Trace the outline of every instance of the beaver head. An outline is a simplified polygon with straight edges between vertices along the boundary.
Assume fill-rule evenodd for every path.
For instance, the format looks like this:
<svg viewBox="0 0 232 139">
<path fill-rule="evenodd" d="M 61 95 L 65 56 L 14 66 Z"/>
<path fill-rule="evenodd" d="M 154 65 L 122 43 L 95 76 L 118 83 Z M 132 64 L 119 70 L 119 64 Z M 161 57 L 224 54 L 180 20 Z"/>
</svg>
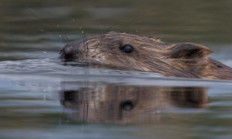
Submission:
<svg viewBox="0 0 232 139">
<path fill-rule="evenodd" d="M 208 57 L 214 51 L 204 46 L 198 44 L 190 43 L 168 44 L 163 42 L 156 38 L 152 37 L 145 37 L 124 33 L 110 32 L 103 35 L 98 35 L 87 38 L 69 43 L 60 51 L 60 57 L 66 61 L 73 61 L 84 62 L 92 64 L 105 65 L 121 69 L 134 70 L 144 71 L 149 72 L 155 72 L 163 74 L 163 75 L 181 77 L 203 78 L 214 79 L 232 79 L 232 68 L 229 67 Z"/>
</svg>

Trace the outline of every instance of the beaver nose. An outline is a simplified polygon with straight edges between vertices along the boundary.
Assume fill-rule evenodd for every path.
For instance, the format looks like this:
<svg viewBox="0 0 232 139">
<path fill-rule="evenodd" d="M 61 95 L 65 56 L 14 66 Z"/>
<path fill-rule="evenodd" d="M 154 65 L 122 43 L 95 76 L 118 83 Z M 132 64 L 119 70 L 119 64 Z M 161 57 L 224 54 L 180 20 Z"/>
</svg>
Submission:
<svg viewBox="0 0 232 139">
<path fill-rule="evenodd" d="M 68 61 L 75 60 L 77 57 L 77 52 L 78 52 L 77 48 L 71 45 L 69 45 L 67 44 L 64 48 L 60 50 L 60 56 L 63 60 L 64 59 Z"/>
</svg>

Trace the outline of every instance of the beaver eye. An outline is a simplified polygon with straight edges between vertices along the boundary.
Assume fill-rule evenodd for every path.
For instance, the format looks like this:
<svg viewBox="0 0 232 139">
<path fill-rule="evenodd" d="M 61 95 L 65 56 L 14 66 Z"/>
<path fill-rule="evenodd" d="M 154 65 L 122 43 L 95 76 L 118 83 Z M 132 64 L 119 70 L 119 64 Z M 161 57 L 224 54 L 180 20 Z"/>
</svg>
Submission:
<svg viewBox="0 0 232 139">
<path fill-rule="evenodd" d="M 134 49 L 132 45 L 126 44 L 121 47 L 120 48 L 121 51 L 126 53 L 130 53 L 133 52 Z"/>
</svg>

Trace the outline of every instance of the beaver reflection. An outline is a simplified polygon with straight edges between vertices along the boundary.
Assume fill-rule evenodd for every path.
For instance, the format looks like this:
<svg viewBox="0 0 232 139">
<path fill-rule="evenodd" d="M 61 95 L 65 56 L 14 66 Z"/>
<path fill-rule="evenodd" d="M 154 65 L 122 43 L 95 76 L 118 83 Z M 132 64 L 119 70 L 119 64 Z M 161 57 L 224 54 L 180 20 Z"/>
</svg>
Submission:
<svg viewBox="0 0 232 139">
<path fill-rule="evenodd" d="M 168 108 L 181 107 L 202 108 L 204 104 L 208 102 L 207 89 L 200 87 L 148 87 L 125 86 L 105 86 L 107 87 L 87 88 L 81 88 L 77 90 L 66 90 L 62 91 L 61 96 L 61 102 L 64 107 L 72 109 L 78 113 L 73 112 L 71 117 L 84 122 L 97 123 L 133 123 L 150 122 L 156 120 L 160 118 L 162 114 L 160 112 Z"/>
</svg>

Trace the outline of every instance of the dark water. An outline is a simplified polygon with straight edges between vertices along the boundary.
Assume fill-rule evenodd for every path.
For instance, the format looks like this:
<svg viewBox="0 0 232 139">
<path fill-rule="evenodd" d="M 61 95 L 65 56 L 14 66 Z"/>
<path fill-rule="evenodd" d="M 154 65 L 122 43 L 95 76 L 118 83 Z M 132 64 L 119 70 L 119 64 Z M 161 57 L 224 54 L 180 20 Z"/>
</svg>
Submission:
<svg viewBox="0 0 232 139">
<path fill-rule="evenodd" d="M 92 138 L 106 139 L 113 138 L 179 138 L 213 138 L 232 139 L 232 83 L 229 81 L 190 79 L 166 77 L 153 73 L 90 68 L 79 65 L 73 66 L 65 66 L 58 58 L 59 49 L 67 42 L 77 39 L 81 39 L 93 34 L 105 33 L 111 30 L 158 37 L 167 42 L 182 42 L 186 41 L 200 43 L 206 45 L 215 51 L 212 57 L 232 67 L 231 55 L 232 47 L 232 1 L 228 0 L 169 0 L 117 1 L 95 0 L 83 1 L 66 0 L 55 1 L 35 0 L 31 1 L 19 0 L 0 0 L 1 17 L 0 24 L 0 125 L 0 139 L 7 139 L 37 139 Z"/>
</svg>

